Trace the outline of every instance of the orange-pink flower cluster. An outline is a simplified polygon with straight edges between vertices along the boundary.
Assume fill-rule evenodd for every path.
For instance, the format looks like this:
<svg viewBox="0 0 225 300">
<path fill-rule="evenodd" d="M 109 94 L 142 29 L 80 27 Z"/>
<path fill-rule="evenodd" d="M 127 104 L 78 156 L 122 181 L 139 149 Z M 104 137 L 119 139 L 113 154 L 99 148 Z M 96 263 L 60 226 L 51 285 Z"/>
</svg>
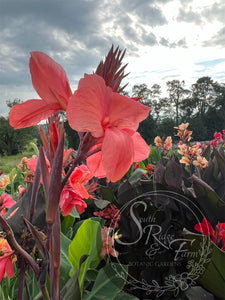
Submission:
<svg viewBox="0 0 225 300">
<path fill-rule="evenodd" d="M 173 127 L 178 130 L 177 136 L 181 139 L 179 143 L 178 144 L 178 149 L 179 147 L 178 153 L 182 155 L 182 157 L 179 162 L 188 166 L 192 164 L 201 168 L 205 168 L 208 166 L 208 162 L 206 158 L 202 156 L 203 150 L 204 147 L 200 144 L 202 143 L 197 143 L 191 146 L 190 143 L 192 132 L 187 129 L 189 125 L 189 123 L 183 123 L 178 126 L 179 127 Z"/>
<path fill-rule="evenodd" d="M 154 140 L 155 145 L 156 147 L 160 147 L 164 150 L 168 151 L 172 149 L 172 140 L 171 136 L 168 136 L 165 140 L 164 142 L 164 138 L 159 137 L 161 136 L 156 136 Z"/>
</svg>

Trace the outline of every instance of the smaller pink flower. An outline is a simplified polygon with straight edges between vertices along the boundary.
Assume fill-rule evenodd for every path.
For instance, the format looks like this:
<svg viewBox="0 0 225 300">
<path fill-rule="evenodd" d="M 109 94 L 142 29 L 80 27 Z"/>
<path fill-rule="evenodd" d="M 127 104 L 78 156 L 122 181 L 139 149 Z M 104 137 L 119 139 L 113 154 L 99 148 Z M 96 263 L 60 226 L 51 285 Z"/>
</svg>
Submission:
<svg viewBox="0 0 225 300">
<path fill-rule="evenodd" d="M 163 146 L 162 145 L 162 138 L 160 136 L 156 136 L 158 137 L 155 137 L 154 142 L 157 147 Z"/>
<path fill-rule="evenodd" d="M 168 136 L 165 141 L 163 147 L 164 149 L 168 150 L 168 151 L 172 149 L 172 140 L 171 136 Z"/>
<path fill-rule="evenodd" d="M 23 195 L 27 192 L 27 188 L 26 188 L 21 185 L 18 186 L 19 195 L 19 199 L 22 198 Z"/>
<path fill-rule="evenodd" d="M 77 167 L 76 167 L 74 171 L 72 173 L 69 178 L 69 182 L 70 186 L 78 192 L 82 197 L 83 198 L 87 199 L 89 198 L 89 194 L 85 186 L 93 176 L 89 170 L 86 165 L 81 165 Z"/>
<path fill-rule="evenodd" d="M 74 206 L 75 206 L 77 210 L 79 213 L 83 213 L 84 211 L 87 206 L 86 202 L 82 200 L 82 196 L 75 190 L 69 186 L 66 185 L 63 189 L 61 196 L 60 207 L 62 211 L 62 215 L 65 216 L 66 216 L 72 211 Z"/>
<path fill-rule="evenodd" d="M 27 167 L 27 164 L 29 160 L 27 157 L 23 157 L 20 162 L 18 166 L 19 169 L 23 171 L 25 171 Z"/>
<path fill-rule="evenodd" d="M 114 237 L 112 236 L 110 236 L 112 229 L 113 228 L 103 227 L 101 231 L 103 246 L 100 255 L 100 257 L 104 258 L 105 256 L 110 254 L 111 255 L 115 257 L 118 257 L 119 253 L 113 248 L 114 244 Z"/>
<path fill-rule="evenodd" d="M 1 215 L 5 214 L 6 210 L 6 208 L 9 208 L 13 206 L 16 202 L 17 201 L 14 201 L 10 195 L 6 193 L 5 193 L 1 195 L 0 198 L 0 208 L 1 212 L 0 213 Z"/>
<path fill-rule="evenodd" d="M 2 238 L 0 238 L 0 282 L 1 282 L 5 274 L 10 278 L 12 278 L 14 275 L 14 270 L 13 263 L 15 260 L 15 258 L 13 258 L 14 251 L 12 251 L 12 250 L 6 239 Z"/>
</svg>

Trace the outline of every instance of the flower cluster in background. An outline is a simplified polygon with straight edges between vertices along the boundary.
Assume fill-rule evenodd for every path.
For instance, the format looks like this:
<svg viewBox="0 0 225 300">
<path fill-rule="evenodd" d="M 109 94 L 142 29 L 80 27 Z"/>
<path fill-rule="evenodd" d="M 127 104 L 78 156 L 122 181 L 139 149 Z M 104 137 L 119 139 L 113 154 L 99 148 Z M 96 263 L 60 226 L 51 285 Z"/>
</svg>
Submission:
<svg viewBox="0 0 225 300">
<path fill-rule="evenodd" d="M 204 156 L 202 156 L 204 150 L 205 150 L 206 146 L 201 144 L 199 142 L 193 145 L 189 145 L 192 138 L 192 132 L 187 129 L 189 125 L 189 123 L 184 124 L 183 122 L 182 124 L 174 128 L 178 131 L 176 135 L 180 138 L 180 142 L 178 144 L 178 149 L 179 147 L 178 153 L 182 155 L 182 157 L 179 162 L 188 166 L 192 164 L 201 168 L 205 168 L 208 166 L 208 162 Z"/>
<path fill-rule="evenodd" d="M 212 147 L 216 147 L 220 144 L 224 145 L 225 143 L 225 130 L 222 130 L 222 134 L 221 132 L 215 132 L 214 134 L 214 138 L 211 142 L 210 140 L 210 144 Z"/>
<path fill-rule="evenodd" d="M 164 137 L 160 138 L 162 137 L 159 136 L 155 137 L 154 142 L 156 147 L 161 147 L 162 150 L 164 150 L 168 151 L 172 149 L 172 140 L 171 136 L 168 136 L 164 141 Z"/>
<path fill-rule="evenodd" d="M 225 223 L 222 223 L 218 222 L 215 228 L 215 231 L 209 221 L 205 218 L 204 217 L 202 223 L 199 223 L 195 225 L 195 230 L 199 232 L 203 233 L 203 235 L 210 237 L 210 238 L 212 241 L 214 243 L 223 250 L 225 250 Z"/>
</svg>

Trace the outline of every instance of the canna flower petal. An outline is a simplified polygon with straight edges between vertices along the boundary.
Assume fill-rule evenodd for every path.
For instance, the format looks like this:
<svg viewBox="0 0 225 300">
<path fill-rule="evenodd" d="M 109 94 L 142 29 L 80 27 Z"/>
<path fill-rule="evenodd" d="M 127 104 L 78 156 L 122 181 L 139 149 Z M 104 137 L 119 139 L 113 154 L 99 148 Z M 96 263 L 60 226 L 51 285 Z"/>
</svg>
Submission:
<svg viewBox="0 0 225 300">
<path fill-rule="evenodd" d="M 41 120 L 45 119 L 54 112 L 58 110 L 66 110 L 69 99 L 72 94 L 67 76 L 63 68 L 57 63 L 47 55 L 41 52 L 31 52 L 30 65 L 30 69 L 32 80 L 33 85 L 36 91 L 43 100 L 33 99 L 29 100 L 23 103 L 13 106 L 10 112 L 9 119 L 10 125 L 16 129 L 21 128 L 32 126 L 38 124 Z"/>
<path fill-rule="evenodd" d="M 150 148 L 149 146 L 141 136 L 138 132 L 135 132 L 132 136 L 133 143 L 134 147 L 134 162 L 139 162 L 145 159 L 149 156 L 150 152 Z"/>
<path fill-rule="evenodd" d="M 105 137 L 102 146 L 102 163 L 104 168 L 106 172 L 106 176 L 110 181 L 115 182 L 121 179 L 129 169 L 134 160 L 134 153 L 133 149 L 134 149 L 132 137 L 127 133 L 116 128 L 112 128 L 105 131 Z"/>
<path fill-rule="evenodd" d="M 9 277 L 7 278 L 12 278 L 14 275 L 14 268 L 13 263 L 11 258 L 9 259 L 8 257 L 5 265 L 5 269 L 6 275 Z"/>
<path fill-rule="evenodd" d="M 200 223 L 196 224 L 194 228 L 195 228 L 195 230 L 203 233 L 203 235 L 211 237 L 212 241 L 215 242 L 215 232 L 212 226 L 209 221 L 205 218 L 204 217 L 202 223 Z"/>
<path fill-rule="evenodd" d="M 100 151 L 90 156 L 86 159 L 87 165 L 92 174 L 99 178 L 103 178 L 106 177 L 106 173 L 104 168 L 102 164 L 102 151 Z"/>
<path fill-rule="evenodd" d="M 71 98 L 68 106 L 67 113 L 67 117 L 72 128 L 80 132 L 90 132 L 95 137 L 101 137 L 104 133 L 101 122 L 106 112 L 106 104 L 104 100 L 107 99 L 105 93 L 105 89 L 99 84 L 100 82 L 104 84 L 104 80 L 100 77 L 96 75 L 93 77 L 90 75 L 85 74 L 84 78 L 79 81 L 78 89 Z"/>
<path fill-rule="evenodd" d="M 13 106 L 11 110 L 10 111 L 9 117 L 10 125 L 16 129 L 23 128 L 36 125 L 37 124 L 38 124 L 41 120 L 49 118 L 47 117 L 56 111 L 56 110 L 60 110 L 62 108 L 58 105 L 49 105 L 46 101 L 37 99 L 32 99 L 17 105 Z"/>
<path fill-rule="evenodd" d="M 62 66 L 57 63 L 51 58 L 43 52 L 33 51 L 35 52 L 31 52 L 30 65 L 30 71 L 31 73 L 33 86 L 37 92 L 40 97 L 48 103 L 56 104 L 57 103 L 65 110 L 67 106 L 69 98 L 72 94 L 67 76 L 65 71 Z"/>
</svg>

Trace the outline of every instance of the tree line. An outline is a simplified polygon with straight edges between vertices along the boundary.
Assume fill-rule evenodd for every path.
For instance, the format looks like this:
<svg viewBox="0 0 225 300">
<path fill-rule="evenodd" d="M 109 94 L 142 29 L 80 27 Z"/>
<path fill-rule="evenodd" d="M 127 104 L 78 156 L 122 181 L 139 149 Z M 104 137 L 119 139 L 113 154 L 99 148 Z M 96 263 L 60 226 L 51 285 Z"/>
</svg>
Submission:
<svg viewBox="0 0 225 300">
<path fill-rule="evenodd" d="M 216 82 L 209 77 L 205 76 L 200 78 L 188 88 L 185 87 L 185 82 L 178 80 L 166 81 L 167 90 L 166 95 L 162 95 L 162 87 L 158 84 L 154 84 L 149 88 L 145 83 L 133 85 L 131 94 L 124 92 L 124 94 L 130 97 L 142 97 L 141 102 L 151 108 L 151 112 L 147 119 L 141 123 L 138 130 L 145 139 L 147 143 L 152 144 L 154 140 L 155 136 L 174 136 L 175 132 L 174 127 L 181 123 L 190 122 L 190 128 L 193 132 L 192 136 L 195 141 L 199 141 L 212 140 L 214 132 L 225 129 L 225 84 Z M 38 126 L 16 130 L 10 126 L 8 117 L 0 117 L 0 155 L 12 155 L 22 151 L 31 141 L 40 144 L 40 140 L 38 134 Z M 77 133 L 73 131 L 65 119 L 65 126 L 67 145 L 69 147 L 77 148 L 79 141 Z M 9 108 L 22 101 L 16 99 L 13 101 L 6 101 Z"/>
<path fill-rule="evenodd" d="M 188 88 L 185 87 L 185 82 L 178 80 L 166 81 L 167 91 L 166 96 L 162 96 L 161 86 L 159 84 L 155 84 L 150 88 L 145 84 L 134 85 L 132 89 L 132 97 L 142 97 L 141 102 L 151 108 L 150 116 L 140 124 L 139 130 L 148 143 L 152 143 L 156 135 L 165 136 L 173 136 L 175 132 L 174 127 L 182 123 L 190 122 L 190 128 L 193 132 L 193 137 L 195 141 L 201 141 L 212 140 L 214 132 L 225 129 L 225 84 L 216 82 L 208 76 L 200 78 Z"/>
</svg>

